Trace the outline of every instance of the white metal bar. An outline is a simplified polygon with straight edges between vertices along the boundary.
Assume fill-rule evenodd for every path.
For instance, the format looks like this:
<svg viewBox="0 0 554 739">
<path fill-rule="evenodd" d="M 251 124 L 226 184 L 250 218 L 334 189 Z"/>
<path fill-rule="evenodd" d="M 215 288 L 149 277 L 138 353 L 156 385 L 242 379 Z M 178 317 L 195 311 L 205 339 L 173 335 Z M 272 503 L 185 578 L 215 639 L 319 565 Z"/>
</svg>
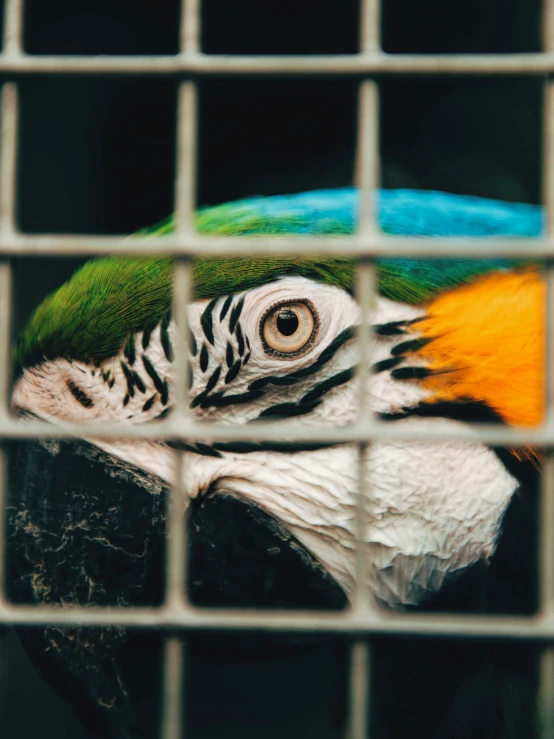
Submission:
<svg viewBox="0 0 554 739">
<path fill-rule="evenodd" d="M 356 297 L 360 310 L 360 323 L 357 328 L 358 358 L 357 380 L 358 384 L 358 420 L 361 424 L 368 420 L 374 422 L 374 417 L 368 405 L 368 368 L 370 367 L 371 345 L 374 339 L 370 332 L 371 314 L 374 307 L 375 295 L 375 270 L 373 265 L 362 261 L 357 268 Z M 367 445 L 361 441 L 358 445 L 358 484 L 356 514 L 356 566 L 355 589 L 352 600 L 354 608 L 364 611 L 372 608 L 373 604 L 368 586 L 367 538 L 367 510 L 369 502 L 369 495 L 366 465 Z"/>
<path fill-rule="evenodd" d="M 388 236 L 383 234 L 342 236 L 260 236 L 233 237 L 187 234 L 158 237 L 132 236 L 124 238 L 113 236 L 92 236 L 57 234 L 18 234 L 9 238 L 0 233 L 0 255 L 53 256 L 67 256 L 71 255 L 90 256 L 114 254 L 124 256 L 146 255 L 157 256 L 219 257 L 244 256 L 271 256 L 301 257 L 306 256 L 335 256 L 361 258 L 402 257 L 425 258 L 507 258 L 533 260 L 554 259 L 554 238 L 519 238 L 501 237 L 481 238 Z"/>
<path fill-rule="evenodd" d="M 381 52 L 381 4 L 380 0 L 361 0 L 360 15 L 360 51 L 364 53 Z"/>
<path fill-rule="evenodd" d="M 350 676 L 349 695 L 350 699 L 347 731 L 346 733 L 347 739 L 368 739 L 369 735 L 370 700 L 369 680 L 370 670 L 370 647 L 367 641 L 359 640 L 352 643 L 350 654 Z"/>
<path fill-rule="evenodd" d="M 554 455 L 548 450 L 545 458 L 541 481 L 540 550 L 540 612 L 544 615 L 554 613 Z M 554 84 L 551 78 L 546 79 L 543 92 L 543 150 L 542 199 L 545 209 L 546 236 L 551 238 L 554 233 Z M 545 332 L 545 418 L 548 425 L 554 421 L 554 389 L 552 373 L 554 369 L 554 265 L 549 261 L 546 281 Z M 541 734 L 544 739 L 550 739 L 554 733 L 554 645 L 548 644 L 542 651 L 540 659 L 539 689 L 542 718 Z M 544 52 L 554 51 L 554 0 L 543 0 L 543 19 L 542 27 Z"/>
<path fill-rule="evenodd" d="M 16 57 L 22 53 L 23 45 L 23 0 L 4 0 L 4 21 L 3 56 L 8 57 L 12 55 Z"/>
<path fill-rule="evenodd" d="M 245 425 L 226 425 L 182 419 L 175 413 L 164 421 L 145 424 L 58 424 L 54 425 L 40 421 L 32 421 L 0 418 L 0 439 L 30 439 L 34 438 L 63 439 L 86 438 L 90 440 L 102 438 L 124 438 L 188 440 L 192 439 L 207 442 L 239 440 L 244 441 L 255 441 L 261 438 L 272 441 L 311 442 L 325 444 L 334 444 L 382 441 L 400 442 L 413 440 L 413 432 L 400 425 L 374 420 L 365 419 L 343 427 L 306 427 L 293 422 L 274 423 L 269 421 Z M 536 429 L 525 429 L 499 426 L 492 424 L 476 424 L 437 431 L 431 420 L 428 424 L 422 420 L 418 427 L 417 439 L 422 442 L 436 442 L 467 441 L 498 446 L 529 446 L 554 447 L 554 427 L 549 425 Z"/>
<path fill-rule="evenodd" d="M 166 603 L 168 607 L 177 609 L 186 607 L 185 587 L 187 560 L 187 529 L 185 523 L 185 493 L 183 487 L 183 453 L 179 451 L 174 451 L 174 460 L 175 478 L 171 487 L 168 510 L 166 546 Z"/>
<path fill-rule="evenodd" d="M 179 260 L 175 266 L 173 292 L 173 313 L 175 322 L 177 326 L 177 348 L 174 359 L 174 376 L 172 380 L 172 392 L 171 396 L 175 411 L 180 417 L 185 418 L 189 416 L 187 375 L 188 371 L 187 350 L 189 339 L 189 332 L 187 307 L 191 299 L 192 285 L 192 265 L 187 261 Z"/>
<path fill-rule="evenodd" d="M 176 189 L 175 200 L 175 211 L 176 231 L 178 235 L 192 234 L 194 230 L 194 219 L 196 196 L 197 120 L 197 90 L 196 83 L 191 81 L 180 83 L 178 97 L 178 112 L 177 123 L 178 131 Z"/>
<path fill-rule="evenodd" d="M 5 574 L 6 552 L 6 513 L 8 501 L 7 488 L 7 467 L 6 450 L 0 447 L 0 608 L 7 605 Z"/>
<path fill-rule="evenodd" d="M 554 646 L 548 645 L 542 650 L 539 679 L 539 698 L 539 702 L 541 713 L 541 733 L 542 739 L 551 739 L 554 735 Z"/>
<path fill-rule="evenodd" d="M 184 81 L 179 85 L 176 127 L 177 131 L 175 190 L 175 213 L 176 233 L 181 236 L 193 233 L 196 199 L 197 119 L 197 89 L 195 81 Z M 187 609 L 187 527 L 182 452 L 176 451 L 174 455 L 174 476 L 168 507 L 166 550 L 166 607 L 177 612 Z M 173 311 L 177 326 L 177 350 L 174 362 L 173 386 L 177 416 L 184 419 L 188 417 L 187 365 L 188 329 L 187 307 L 190 300 L 192 279 L 191 263 L 180 258 L 175 267 L 173 290 Z M 181 638 L 175 634 L 165 641 L 163 698 L 160 736 L 164 739 L 183 739 L 183 673 L 185 666 L 184 646 Z M 181 0 L 180 51 L 183 56 L 194 55 L 199 48 L 201 0 Z"/>
<path fill-rule="evenodd" d="M 7 645 L 7 634 L 6 629 L 0 628 L 0 727 L 4 725 L 4 714 L 7 706 L 7 702 L 9 671 L 9 661 Z"/>
<path fill-rule="evenodd" d="M 186 55 L 194 55 L 198 53 L 200 49 L 201 13 L 201 5 L 200 0 L 181 0 L 180 48 L 181 54 Z"/>
<path fill-rule="evenodd" d="M 0 262 L 0 419 L 9 420 L 8 412 L 11 372 L 11 353 L 10 349 L 11 325 L 11 288 L 12 282 L 11 267 L 8 262 Z M 7 486 L 6 471 L 6 448 L 0 448 L 0 603 L 5 603 L 6 599 L 5 592 L 6 531 Z"/>
<path fill-rule="evenodd" d="M 297 633 L 331 634 L 348 637 L 368 637 L 380 635 L 410 635 L 434 638 L 513 640 L 541 643 L 554 641 L 554 617 L 475 616 L 466 614 L 446 615 L 387 613 L 358 614 L 353 610 L 344 612 L 288 611 L 182 608 L 84 607 L 29 605 L 0 605 L 0 625 L 20 625 L 37 626 L 54 625 L 65 628 L 84 626 L 106 627 L 115 625 L 139 629 L 181 630 L 188 632 L 225 630 L 232 632 Z"/>
<path fill-rule="evenodd" d="M 356 162 L 356 182 L 359 189 L 359 206 L 358 211 L 357 234 L 363 239 L 378 233 L 378 217 L 375 207 L 376 193 L 380 178 L 379 135 L 379 91 L 377 83 L 373 80 L 365 80 L 360 83 L 358 98 L 358 128 Z"/>
<path fill-rule="evenodd" d="M 543 615 L 554 613 L 554 537 L 552 533 L 554 526 L 554 455 L 548 453 L 545 458 L 542 470 L 541 489 L 541 502 L 540 521 L 541 525 L 540 544 L 540 587 L 541 601 L 540 610 Z"/>
<path fill-rule="evenodd" d="M 11 315 L 12 272 L 10 263 L 7 261 L 0 261 L 0 418 L 8 419 L 8 407 L 11 388 Z"/>
<path fill-rule="evenodd" d="M 15 224 L 16 220 L 17 169 L 18 131 L 18 93 L 17 86 L 13 83 L 5 83 L 2 89 L 1 124 L 0 157 L 0 238 L 10 238 L 16 230 Z"/>
<path fill-rule="evenodd" d="M 176 636 L 170 636 L 165 639 L 164 660 L 163 695 L 162 703 L 160 737 L 164 739 L 182 739 L 183 711 L 184 693 L 183 689 L 184 675 L 184 646 L 182 637 Z"/>
<path fill-rule="evenodd" d="M 150 56 L 48 56 L 17 54 L 0 54 L 0 73 L 10 75 L 42 74 L 85 75 L 143 75 L 164 76 L 219 75 L 229 76 L 292 75 L 350 76 L 383 75 L 487 75 L 542 75 L 554 72 L 554 53 L 478 54 L 457 55 L 391 54 L 376 51 L 360 54 L 301 56 L 271 56 L 207 55 L 199 53 Z"/>
</svg>

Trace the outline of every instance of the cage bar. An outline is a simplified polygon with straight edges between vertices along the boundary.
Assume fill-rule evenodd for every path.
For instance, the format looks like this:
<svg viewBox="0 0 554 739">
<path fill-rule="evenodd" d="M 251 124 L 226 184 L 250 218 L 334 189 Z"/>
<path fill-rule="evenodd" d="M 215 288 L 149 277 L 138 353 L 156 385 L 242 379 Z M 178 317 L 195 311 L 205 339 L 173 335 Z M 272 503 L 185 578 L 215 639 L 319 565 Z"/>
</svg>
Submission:
<svg viewBox="0 0 554 739">
<path fill-rule="evenodd" d="M 168 608 L 179 610 L 186 607 L 184 588 L 186 579 L 187 553 L 187 528 L 185 524 L 185 495 L 183 489 L 183 453 L 177 449 L 174 454 L 174 479 L 171 487 L 169 503 L 167 509 L 166 569 L 166 593 L 165 602 Z"/>
<path fill-rule="evenodd" d="M 175 180 L 175 225 L 177 234 L 182 235 L 194 234 L 194 216 L 196 203 L 197 111 L 197 90 L 196 83 L 192 81 L 185 81 L 180 84 L 178 93 L 177 146 L 177 170 Z"/>
<path fill-rule="evenodd" d="M 116 426 L 98 423 L 93 425 L 73 424 L 60 424 L 55 426 L 39 421 L 29 421 L 13 419 L 0 419 L 0 439 L 31 439 L 39 437 L 46 439 L 70 439 L 85 435 L 91 439 L 106 438 L 155 439 L 165 438 L 177 441 L 185 441 L 192 438 L 205 442 L 240 440 L 245 441 L 254 441 L 260 438 L 270 441 L 282 441 L 330 443 L 336 444 L 361 442 L 386 441 L 402 442 L 412 440 L 414 434 L 404 428 L 393 428 L 385 422 L 367 420 L 354 422 L 350 425 L 336 428 L 307 429 L 294 423 L 275 426 L 268 422 L 237 427 L 190 421 L 170 417 L 160 422 L 153 422 L 146 428 L 122 423 Z M 531 446 L 550 448 L 554 447 L 554 426 L 548 425 L 535 429 L 505 428 L 485 423 L 454 431 L 449 429 L 440 434 L 430 424 L 422 422 L 418 427 L 418 440 L 425 442 L 468 441 L 496 446 L 524 447 Z"/>
<path fill-rule="evenodd" d="M 180 42 L 180 53 L 183 55 L 198 55 L 200 51 L 201 11 L 201 0 L 181 0 L 181 7 Z"/>
<path fill-rule="evenodd" d="M 23 53 L 23 0 L 5 0 L 4 23 L 3 54 L 0 56 L 5 56 L 9 58 L 11 56 L 17 57 Z"/>
<path fill-rule="evenodd" d="M 184 673 L 183 675 L 185 657 L 183 639 L 176 635 L 166 637 L 165 641 L 164 658 L 163 696 L 160 720 L 160 739 L 183 739 L 183 695 Z"/>
<path fill-rule="evenodd" d="M 346 735 L 347 739 L 368 739 L 369 735 L 370 703 L 370 690 L 369 681 L 371 652 L 368 642 L 363 640 L 358 640 L 353 643 L 350 654 L 349 700 L 349 708 L 348 723 Z"/>
<path fill-rule="evenodd" d="M 31 56 L 23 52 L 23 0 L 6 0 L 3 51 L 0 55 L 0 73 L 16 79 L 26 75 L 147 75 L 179 78 L 178 133 L 178 160 L 175 186 L 176 233 L 162 239 L 139 237 L 121 238 L 54 234 L 27 235 L 16 233 L 16 200 L 18 111 L 16 83 L 8 82 L 3 87 L 0 177 L 0 257 L 19 255 L 169 254 L 178 258 L 175 275 L 174 308 L 181 347 L 187 345 L 186 307 L 191 294 L 193 256 L 251 255 L 253 245 L 266 255 L 349 255 L 357 259 L 357 294 L 363 317 L 369 314 L 375 289 L 372 261 L 379 256 L 470 257 L 506 256 L 548 260 L 548 327 L 546 421 L 541 429 L 519 430 L 485 425 L 462 432 L 437 434 L 431 427 L 418 431 L 418 439 L 433 441 L 469 439 L 490 444 L 517 446 L 534 445 L 547 449 L 542 495 L 541 554 L 541 608 L 538 615 L 529 618 L 468 616 L 381 614 L 367 604 L 363 550 L 358 546 L 355 606 L 345 613 L 282 612 L 193 608 L 186 600 L 186 529 L 184 525 L 183 454 L 176 453 L 175 478 L 169 503 L 166 565 L 167 597 L 161 608 L 88 608 L 45 606 L 16 606 L 6 603 L 4 592 L 4 557 L 0 565 L 0 625 L 123 626 L 166 631 L 161 738 L 181 739 L 183 723 L 184 635 L 200 631 L 333 634 L 352 640 L 348 739 L 368 739 L 369 718 L 370 638 L 379 635 L 525 640 L 542 646 L 541 687 L 545 700 L 543 737 L 554 735 L 554 540 L 554 430 L 554 401 L 552 383 L 554 308 L 554 87 L 550 78 L 545 86 L 545 204 L 549 222 L 546 236 L 536 239 L 418 239 L 383 236 L 377 232 L 374 204 L 379 172 L 378 134 L 379 100 L 376 76 L 403 74 L 438 75 L 542 75 L 554 73 L 554 0 L 546 0 L 543 24 L 544 52 L 534 54 L 388 55 L 379 50 L 380 1 L 366 0 L 361 4 L 360 54 L 335 56 L 247 56 L 203 55 L 200 50 L 200 0 L 184 0 L 181 10 L 180 53 L 174 56 Z M 360 76 L 357 173 L 360 190 L 359 232 L 351 237 L 308 238 L 296 237 L 222 238 L 195 234 L 197 77 L 213 75 Z M 194 422 L 187 412 L 186 363 L 182 357 L 176 360 L 173 392 L 177 407 L 171 419 L 148 427 L 54 426 L 39 422 L 18 421 L 7 416 L 9 348 L 9 332 L 0 337 L 0 438 L 71 438 L 76 436 L 215 440 L 260 439 L 356 443 L 360 453 L 360 489 L 357 516 L 357 543 L 363 542 L 365 503 L 363 460 L 366 445 L 376 440 L 409 441 L 414 434 L 364 416 L 364 393 L 360 394 L 362 412 L 360 420 L 342 429 L 304 429 L 293 424 L 276 428 L 271 423 L 242 428 Z M 0 262 L 0 325 L 9 326 L 11 276 L 8 261 Z M 5 452 L 0 449 L 0 552 L 4 553 Z M 366 320 L 359 331 L 360 366 L 367 366 L 371 346 Z"/>
<path fill-rule="evenodd" d="M 539 612 L 547 617 L 554 612 L 554 457 L 550 449 L 545 456 L 542 473 L 541 482 L 540 534 L 539 532 L 540 548 L 539 566 L 540 572 L 540 601 Z M 554 734 L 554 647 L 552 642 L 547 642 L 541 650 L 539 672 L 539 692 L 541 703 L 542 724 L 541 729 L 543 739 L 550 739 Z"/>
<path fill-rule="evenodd" d="M 546 451 L 541 481 L 540 556 L 540 613 L 554 613 L 554 457 L 550 449 Z M 549 76 L 544 85 L 543 100 L 543 202 L 546 210 L 545 225 L 546 235 L 551 236 L 554 232 L 554 82 Z M 546 423 L 551 423 L 554 417 L 554 387 L 551 373 L 554 366 L 554 264 L 549 262 L 547 268 L 547 287 L 545 312 L 545 413 Z M 554 645 L 546 644 L 540 655 L 539 685 L 542 719 L 541 735 L 546 739 L 552 735 L 554 730 Z M 543 19 L 542 31 L 544 52 L 551 52 L 554 48 L 554 0 L 543 0 Z"/>
<path fill-rule="evenodd" d="M 379 185 L 380 175 L 379 138 L 379 90 L 376 80 L 367 79 L 360 83 L 358 98 L 358 133 L 355 171 L 355 177 L 359 190 L 359 198 L 358 219 L 356 233 L 361 239 L 378 232 L 378 217 L 375 206 L 376 192 Z"/>
<path fill-rule="evenodd" d="M 358 91 L 358 109 L 355 178 L 359 191 L 359 201 L 356 233 L 361 239 L 378 231 L 378 217 L 376 205 L 376 195 L 380 177 L 379 132 L 379 90 L 376 80 L 367 78 L 360 83 Z M 357 262 L 355 292 L 360 312 L 360 322 L 357 328 L 358 354 L 358 367 L 356 380 L 358 384 L 358 418 L 362 420 L 370 416 L 367 400 L 367 369 L 370 364 L 371 337 L 369 319 L 375 303 L 375 270 L 372 262 L 363 260 Z M 365 458 L 368 446 L 362 442 L 358 444 L 358 487 L 356 513 L 356 574 L 352 604 L 354 609 L 358 609 L 362 612 L 371 609 L 367 584 L 367 570 L 365 537 L 368 494 Z M 380 48 L 380 0 L 362 0 L 360 10 L 360 47 L 362 51 Z M 352 644 L 351 659 L 353 666 L 359 663 L 358 652 L 364 653 L 368 662 L 370 647 L 368 643 Z M 356 705 L 361 693 L 355 690 L 355 685 L 350 684 L 350 701 L 353 718 L 364 711 L 364 707 Z"/>
<path fill-rule="evenodd" d="M 480 258 L 501 257 L 533 260 L 554 259 L 554 238 L 490 238 L 424 237 L 415 239 L 411 237 L 369 234 L 364 236 L 320 236 L 316 241 L 307 236 L 279 236 L 261 235 L 255 237 L 256 250 L 267 256 L 332 256 L 338 254 L 355 258 L 402 257 L 423 258 L 431 257 L 442 258 Z M 184 256 L 193 257 L 199 253 L 206 257 L 247 256 L 252 254 L 252 237 L 234 237 L 175 234 L 156 238 L 151 236 L 131 236 L 127 237 L 70 235 L 66 234 L 18 234 L 8 239 L 0 233 L 0 256 L 24 255 L 31 256 L 70 256 L 76 253 L 82 256 L 119 255 L 134 256 Z"/>
<path fill-rule="evenodd" d="M 194 234 L 197 172 L 197 84 L 193 81 L 187 80 L 180 83 L 178 91 L 177 122 L 177 163 L 174 186 L 175 198 L 175 230 L 178 235 Z M 166 607 L 181 612 L 188 607 L 187 569 L 188 509 L 186 502 L 183 471 L 184 453 L 176 449 L 174 475 L 168 508 L 166 562 Z M 180 739 L 184 736 L 183 723 L 184 676 L 185 666 L 185 643 L 182 635 L 175 634 L 166 638 L 164 645 L 164 674 L 160 732 L 161 739 Z M 187 307 L 191 299 L 192 265 L 184 256 L 177 261 L 174 274 L 173 311 L 177 322 L 179 358 L 174 365 L 173 387 L 176 399 L 175 420 L 188 420 L 187 364 L 184 351 L 188 344 L 188 326 Z M 199 48 L 201 0 L 181 0 L 180 50 L 182 55 L 195 54 Z"/>
<path fill-rule="evenodd" d="M 9 239 L 16 232 L 16 214 L 17 166 L 18 130 L 19 118 L 18 91 L 15 83 L 4 83 L 2 91 L 1 129 L 0 152 L 0 233 L 3 238 Z"/>
<path fill-rule="evenodd" d="M 376 209 L 376 193 L 380 178 L 379 133 L 379 89 L 375 79 L 364 79 L 360 85 L 358 95 L 358 128 L 356 158 L 356 180 L 359 190 L 359 204 L 357 233 L 361 239 L 378 231 L 378 215 Z M 356 275 L 356 296 L 360 312 L 360 323 L 357 328 L 358 354 L 358 417 L 361 421 L 369 416 L 367 390 L 367 369 L 370 363 L 370 349 L 373 338 L 370 334 L 370 315 L 375 303 L 375 264 L 365 260 L 357 262 Z M 352 643 L 350 650 L 349 711 L 347 721 L 347 739 L 367 739 L 369 735 L 369 669 L 371 658 L 371 646 L 368 640 L 357 640 Z M 363 617 L 374 610 L 367 585 L 366 518 L 369 491 L 367 487 L 366 459 L 367 445 L 362 442 L 358 444 L 358 487 L 356 511 L 356 567 L 352 609 Z M 361 4 L 361 31 L 360 46 L 362 50 L 380 48 L 380 29 L 379 24 L 380 0 L 364 0 Z"/>
<path fill-rule="evenodd" d="M 304 56 L 250 56 L 191 53 L 178 55 L 138 56 L 54 56 L 31 55 L 14 52 L 0 55 L 0 73 L 13 76 L 36 75 L 177 76 L 262 76 L 269 75 L 294 76 L 298 75 L 315 76 L 420 75 L 461 75 L 492 76 L 497 75 L 540 76 L 554 72 L 554 53 L 458 54 L 438 55 L 414 54 L 388 54 L 381 52 L 369 52 L 357 54 Z"/>
<path fill-rule="evenodd" d="M 272 634 L 305 633 L 337 635 L 347 638 L 404 635 L 461 639 L 516 640 L 539 644 L 554 640 L 554 617 L 475 616 L 466 614 L 446 615 L 386 613 L 358 614 L 352 610 L 344 612 L 288 611 L 229 609 L 126 607 L 17 606 L 0 604 L 0 625 L 54 625 L 66 628 L 75 628 L 81 626 L 119 626 L 140 629 L 152 629 L 189 632 L 211 632 L 223 630 L 235 633 L 253 631 Z"/>
</svg>

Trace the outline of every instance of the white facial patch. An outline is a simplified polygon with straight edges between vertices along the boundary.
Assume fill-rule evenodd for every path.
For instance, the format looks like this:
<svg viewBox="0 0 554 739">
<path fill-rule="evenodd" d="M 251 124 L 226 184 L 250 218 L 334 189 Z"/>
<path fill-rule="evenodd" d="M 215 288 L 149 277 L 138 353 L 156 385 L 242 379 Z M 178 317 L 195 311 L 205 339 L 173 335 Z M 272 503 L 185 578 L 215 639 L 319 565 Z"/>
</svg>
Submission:
<svg viewBox="0 0 554 739">
<path fill-rule="evenodd" d="M 196 302 L 189 307 L 189 324 L 195 340 L 188 354 L 192 372 L 190 393 L 196 418 L 240 425 L 262 417 L 273 418 L 283 406 L 300 424 L 333 427 L 354 421 L 358 406 L 358 383 L 348 379 L 359 361 L 356 343 L 349 332 L 359 321 L 359 307 L 349 294 L 338 288 L 299 277 L 288 277 L 234 296 Z M 368 450 L 366 550 L 369 564 L 368 586 L 377 602 L 394 607 L 421 602 L 426 595 L 439 589 L 447 576 L 493 554 L 504 511 L 517 485 L 493 452 L 474 442 L 424 444 L 416 441 L 402 444 L 374 443 Z M 219 458 L 185 452 L 184 485 L 190 497 L 223 490 L 256 504 L 278 518 L 351 594 L 355 567 L 355 503 L 357 491 L 357 451 L 352 445 L 318 450 L 287 453 L 266 450 L 241 453 L 222 451 Z M 59 358 L 25 370 L 13 391 L 14 410 L 26 411 L 52 422 L 147 422 L 164 414 L 171 407 L 172 353 L 177 352 L 175 325 L 159 326 L 148 335 L 136 333 L 130 346 L 98 367 Z M 262 321 L 274 305 L 306 301 L 315 309 L 317 332 L 305 352 L 290 357 L 276 356 L 264 347 Z M 95 445 L 169 483 L 173 481 L 174 452 L 161 443 L 139 440 L 92 441 Z M 429 397 L 416 381 L 396 381 L 389 371 L 371 372 L 366 367 L 369 406 L 378 413 L 396 413 Z M 414 320 L 424 311 L 380 298 L 370 321 L 374 324 Z M 406 339 L 405 335 L 377 336 L 371 347 L 370 366 L 391 358 L 393 348 Z M 434 418 L 435 427 L 466 429 L 461 423 Z M 413 425 L 415 439 L 423 419 L 412 418 L 398 423 Z"/>
</svg>

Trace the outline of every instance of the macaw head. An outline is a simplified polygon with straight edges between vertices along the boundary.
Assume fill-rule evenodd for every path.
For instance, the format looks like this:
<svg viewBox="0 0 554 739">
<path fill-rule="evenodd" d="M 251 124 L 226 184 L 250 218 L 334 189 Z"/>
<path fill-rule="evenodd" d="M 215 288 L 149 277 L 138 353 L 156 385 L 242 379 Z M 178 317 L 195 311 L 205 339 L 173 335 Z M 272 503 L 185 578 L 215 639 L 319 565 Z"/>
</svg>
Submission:
<svg viewBox="0 0 554 739">
<path fill-rule="evenodd" d="M 503 515 L 518 483 L 492 450 L 472 441 L 418 442 L 418 429 L 432 417 L 434 428 L 447 434 L 462 428 L 461 419 L 475 405 L 507 423 L 537 424 L 542 412 L 541 381 L 543 281 L 537 271 L 496 262 L 493 274 L 489 262 L 383 260 L 378 266 L 379 295 L 369 318 L 374 335 L 369 364 L 360 367 L 355 336 L 360 314 L 353 291 L 354 265 L 348 258 L 322 260 L 292 258 L 198 259 L 194 266 L 195 299 L 189 306 L 190 345 L 180 347 L 171 311 L 173 262 L 167 258 L 92 260 L 38 308 L 22 337 L 18 354 L 21 370 L 13 395 L 14 409 L 53 422 L 148 423 L 164 417 L 172 410 L 173 361 L 177 353 L 185 353 L 190 367 L 190 410 L 197 419 L 242 425 L 265 421 L 335 428 L 356 420 L 358 404 L 357 368 L 366 380 L 368 409 L 414 433 L 412 442 L 375 442 L 366 451 L 367 500 L 363 547 L 368 561 L 366 586 L 377 603 L 394 608 L 421 603 L 450 577 L 493 555 Z M 314 558 L 314 562 L 349 596 L 354 588 L 358 460 L 356 445 L 279 442 L 198 442 L 191 438 L 184 443 L 184 485 L 191 501 L 225 494 L 263 511 L 278 522 Z M 103 451 L 112 465 L 135 471 L 151 488 L 172 482 L 174 472 L 173 444 L 160 441 L 96 440 L 92 446 Z M 235 211 L 234 232 L 251 232 L 239 208 Z M 267 216 L 257 230 L 275 231 Z M 222 232 L 215 209 L 213 231 Z"/>
<path fill-rule="evenodd" d="M 188 307 L 190 340 L 182 346 L 172 315 L 173 261 L 165 258 L 105 258 L 90 261 L 36 309 L 19 341 L 12 401 L 14 412 L 54 423 L 152 424 L 172 412 L 175 358 L 188 362 L 190 413 L 199 420 L 246 427 L 264 421 L 283 426 L 292 422 L 308 429 L 343 427 L 358 418 L 361 382 L 365 384 L 367 411 L 405 430 L 405 441 L 377 440 L 365 448 L 365 509 L 362 541 L 367 593 L 380 607 L 399 609 L 421 604 L 461 573 L 494 557 L 503 521 L 520 535 L 523 517 L 513 514 L 522 455 L 501 454 L 472 439 L 466 420 L 484 420 L 531 426 L 542 420 L 545 282 L 537 268 L 499 260 L 380 260 L 377 265 L 378 294 L 367 319 L 373 336 L 368 361 L 361 363 L 355 333 L 361 317 L 354 290 L 355 265 L 341 256 L 331 259 L 273 258 L 197 259 L 194 265 L 194 299 Z M 184 456 L 181 470 L 189 513 L 189 598 L 200 605 L 343 608 L 355 590 L 359 453 L 356 445 L 291 441 L 282 442 L 201 440 L 78 439 L 21 443 L 10 457 L 8 527 L 8 584 L 10 597 L 17 602 L 95 605 L 151 605 L 163 601 L 165 500 L 175 476 L 175 445 Z M 136 643 L 124 628 L 47 629 L 23 640 L 35 663 L 86 718 L 90 711 L 109 722 L 133 725 L 147 686 L 154 692 L 160 642 L 147 653 L 148 638 Z M 380 223 L 386 232 L 430 235 L 537 235 L 543 222 L 539 208 L 438 194 L 400 191 L 380 194 Z M 334 234 L 353 231 L 356 196 L 352 189 L 255 200 L 208 209 L 198 214 L 198 230 L 222 234 L 291 233 Z M 507 558 L 511 590 L 514 569 L 525 559 L 519 546 Z M 445 439 L 428 443 L 417 436 L 425 422 Z M 155 232 L 161 236 L 172 227 L 170 222 Z M 214 646 L 212 634 L 201 649 Z M 398 663 L 404 669 L 404 645 Z"/>
</svg>

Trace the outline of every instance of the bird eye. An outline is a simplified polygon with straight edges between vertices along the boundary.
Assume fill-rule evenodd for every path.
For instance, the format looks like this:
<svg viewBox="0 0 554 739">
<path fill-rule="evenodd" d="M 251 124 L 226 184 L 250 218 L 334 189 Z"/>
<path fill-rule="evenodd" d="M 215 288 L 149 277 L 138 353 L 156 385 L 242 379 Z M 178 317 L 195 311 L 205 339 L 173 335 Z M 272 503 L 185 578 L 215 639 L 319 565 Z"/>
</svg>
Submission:
<svg viewBox="0 0 554 739">
<path fill-rule="evenodd" d="M 311 304 L 302 302 L 291 302 L 280 304 L 269 309 L 261 320 L 260 332 L 266 353 L 291 356 L 309 348 L 317 332 L 318 324 L 317 313 Z"/>
</svg>

